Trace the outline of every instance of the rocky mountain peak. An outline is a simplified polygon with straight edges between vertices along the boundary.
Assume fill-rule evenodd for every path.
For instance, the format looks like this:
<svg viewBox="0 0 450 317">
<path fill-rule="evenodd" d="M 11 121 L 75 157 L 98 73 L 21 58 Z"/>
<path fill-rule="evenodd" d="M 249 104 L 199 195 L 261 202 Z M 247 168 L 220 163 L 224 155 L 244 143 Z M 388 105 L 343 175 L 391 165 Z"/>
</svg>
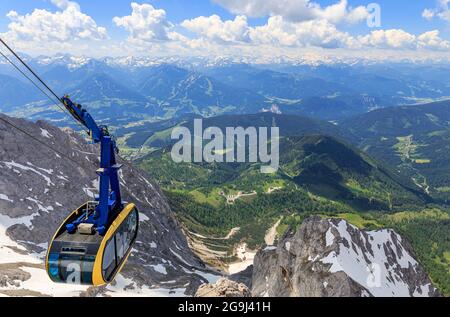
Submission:
<svg viewBox="0 0 450 317">
<path fill-rule="evenodd" d="M 439 294 L 422 267 L 414 257 L 412 250 L 408 242 L 397 233 L 392 230 L 367 231 L 361 230 L 342 219 L 323 219 L 319 217 L 311 217 L 304 222 L 297 231 L 288 231 L 280 241 L 277 247 L 268 247 L 262 250 L 256 255 L 253 268 L 252 291 L 253 296 L 289 296 L 312 297 L 381 297 L 438 296 Z"/>
</svg>

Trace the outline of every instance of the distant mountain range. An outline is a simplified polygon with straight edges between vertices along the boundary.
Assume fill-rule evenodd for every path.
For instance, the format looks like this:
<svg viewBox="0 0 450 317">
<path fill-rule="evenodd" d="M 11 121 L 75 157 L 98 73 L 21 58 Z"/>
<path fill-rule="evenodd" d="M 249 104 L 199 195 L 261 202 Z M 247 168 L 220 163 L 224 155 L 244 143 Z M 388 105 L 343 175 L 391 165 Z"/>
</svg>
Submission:
<svg viewBox="0 0 450 317">
<path fill-rule="evenodd" d="M 444 74 L 450 70 L 450 65 L 437 66 L 430 64 L 390 64 L 346 63 L 314 64 L 283 61 L 268 61 L 264 64 L 255 64 L 245 60 L 196 58 L 182 59 L 173 57 L 164 59 L 131 57 L 96 59 L 64 55 L 52 57 L 26 58 L 32 67 L 60 94 L 69 93 L 95 112 L 104 106 L 126 107 L 127 111 L 113 111 L 108 117 L 110 124 L 116 125 L 124 119 L 136 123 L 181 117 L 187 114 L 194 114 L 209 117 L 225 114 L 251 114 L 265 111 L 306 116 L 332 121 L 340 120 L 380 108 L 438 100 L 450 97 L 450 86 Z M 33 119 L 49 119 L 48 103 L 43 95 L 17 75 L 10 66 L 2 62 L 0 68 L 0 110 L 15 115 L 27 116 Z M 61 116 L 53 114 L 49 116 L 60 126 L 68 125 L 68 121 L 61 121 Z M 42 108 L 36 107 L 37 102 Z"/>
<path fill-rule="evenodd" d="M 7 112 L 13 109 L 18 106 L 22 106 L 32 101 L 39 99 L 38 90 L 34 87 L 28 84 L 10 76 L 0 74 L 0 98 L 1 108 L 3 112 Z"/>
<path fill-rule="evenodd" d="M 145 96 L 121 84 L 105 73 L 99 73 L 89 77 L 80 84 L 72 89 L 71 90 L 70 94 L 73 99 L 80 103 L 96 101 L 111 100 L 115 99 L 138 103 L 144 103 L 148 101 Z"/>
<path fill-rule="evenodd" d="M 258 113 L 265 105 L 266 99 L 259 94 L 255 94 L 252 90 L 227 84 L 211 77 L 206 76 L 196 72 L 190 71 L 171 65 L 161 65 L 153 68 L 148 71 L 145 79 L 139 84 L 138 88 L 139 92 L 150 98 L 164 103 L 163 107 L 169 110 L 176 108 L 178 114 L 183 114 L 194 113 L 209 116 L 225 113 Z"/>
<path fill-rule="evenodd" d="M 216 78 L 221 81 L 237 87 L 243 87 L 258 93 L 267 97 L 282 99 L 293 100 L 293 101 L 305 98 L 319 96 L 330 96 L 335 95 L 349 88 L 338 83 L 325 80 L 317 77 L 300 74 L 292 74 L 273 71 L 265 69 L 261 69 L 248 65 L 235 64 L 222 67 L 210 68 L 205 72 L 210 76 Z"/>
</svg>

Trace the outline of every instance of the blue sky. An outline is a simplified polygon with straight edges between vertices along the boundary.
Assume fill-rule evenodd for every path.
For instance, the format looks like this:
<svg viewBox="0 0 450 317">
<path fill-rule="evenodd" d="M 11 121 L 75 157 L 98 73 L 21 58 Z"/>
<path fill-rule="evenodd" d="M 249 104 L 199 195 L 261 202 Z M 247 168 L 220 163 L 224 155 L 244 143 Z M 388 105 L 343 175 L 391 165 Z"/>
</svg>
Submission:
<svg viewBox="0 0 450 317">
<path fill-rule="evenodd" d="M 352 0 L 348 2 L 351 6 L 366 5 L 373 2 L 379 3 L 382 7 L 383 27 L 388 28 L 403 28 L 412 32 L 423 32 L 432 28 L 445 28 L 445 23 L 438 20 L 429 22 L 422 18 L 422 12 L 427 8 L 436 6 L 436 0 L 422 0 L 418 1 L 404 0 L 382 0 L 374 1 Z M 235 16 L 219 5 L 209 0 L 153 0 L 151 1 L 136 1 L 139 3 L 147 3 L 151 4 L 155 7 L 165 9 L 170 20 L 176 23 L 182 22 L 184 19 L 193 18 L 201 15 L 208 16 L 213 14 L 217 14 L 227 19 L 231 18 Z M 130 11 L 130 0 L 77 0 L 84 12 L 95 18 L 98 23 L 102 25 L 108 25 L 113 29 L 112 17 L 123 15 Z M 29 0 L 25 1 L 9 0 L 2 0 L 0 3 L 0 26 L 2 31 L 6 30 L 9 21 L 4 18 L 9 11 L 14 10 L 22 14 L 29 13 L 36 8 L 42 9 L 55 10 L 55 6 L 49 0 Z M 329 5 L 337 2 L 332 0 L 318 0 L 317 3 L 324 5 Z M 260 23 L 262 19 L 252 19 L 252 24 L 255 25 Z"/>
<path fill-rule="evenodd" d="M 281 48 L 291 52 L 296 49 L 339 49 L 353 52 L 366 49 L 403 50 L 433 53 L 450 50 L 450 15 L 447 0 L 376 0 L 381 8 L 381 27 L 369 28 L 363 16 L 348 22 L 355 8 L 364 8 L 374 1 L 348 0 L 344 15 L 338 19 L 327 13 L 327 8 L 346 0 L 162 0 L 136 1 L 140 12 L 147 12 L 138 16 L 132 15 L 131 0 L 73 0 L 29 0 L 25 1 L 1 0 L 0 5 L 0 32 L 4 38 L 13 42 L 19 48 L 31 54 L 44 52 L 55 53 L 73 49 L 80 54 L 95 55 L 96 49 L 99 55 L 105 55 L 108 50 L 114 55 L 129 54 L 131 50 L 141 54 L 148 49 L 153 53 L 165 51 L 169 52 L 207 51 L 212 53 L 220 51 L 239 52 L 242 48 L 250 50 L 264 46 L 267 55 L 272 45 L 274 53 L 281 52 Z M 64 13 L 65 28 L 59 27 L 59 35 L 45 30 L 46 22 L 61 24 L 57 13 Z M 283 6 L 292 6 L 297 10 L 293 21 L 289 10 L 283 10 Z M 75 28 L 68 22 L 72 17 L 81 25 Z M 156 22 L 148 20 L 148 14 L 158 15 Z M 45 14 L 34 14 L 35 9 L 45 10 Z M 247 10 L 242 3 L 252 5 L 252 9 Z M 113 17 L 124 18 L 121 22 L 113 21 Z M 298 8 L 299 3 L 305 3 L 305 9 Z M 138 26 L 144 22 L 146 30 Z M 42 46 L 38 41 L 49 42 Z M 276 2 L 285 2 L 281 7 Z M 378 30 L 386 33 L 372 33 Z M 197 19 L 202 16 L 208 19 Z M 218 19 L 211 16 L 218 15 Z"/>
</svg>

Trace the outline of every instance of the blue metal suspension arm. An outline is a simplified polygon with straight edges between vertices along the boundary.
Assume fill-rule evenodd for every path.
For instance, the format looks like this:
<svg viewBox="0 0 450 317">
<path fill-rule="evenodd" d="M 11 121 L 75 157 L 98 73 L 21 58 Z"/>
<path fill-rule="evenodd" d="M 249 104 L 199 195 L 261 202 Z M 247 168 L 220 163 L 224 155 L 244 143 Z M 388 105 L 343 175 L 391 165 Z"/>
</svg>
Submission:
<svg viewBox="0 0 450 317">
<path fill-rule="evenodd" d="M 88 129 L 88 133 L 92 139 L 94 143 L 100 143 L 103 136 L 102 130 L 97 124 L 90 114 L 80 105 L 71 101 L 70 97 L 66 95 L 61 99 L 61 101 L 65 107 L 71 114 L 75 119 Z"/>
<path fill-rule="evenodd" d="M 68 96 L 64 96 L 61 101 L 65 107 L 77 121 L 81 123 L 88 131 L 93 143 L 100 143 L 101 152 L 100 157 L 100 168 L 96 171 L 100 178 L 99 190 L 99 194 L 96 200 L 98 203 L 93 214 L 87 214 L 89 210 L 76 221 L 66 226 L 70 234 L 75 232 L 79 224 L 84 223 L 93 224 L 101 236 L 104 235 L 112 219 L 117 211 L 123 208 L 120 189 L 119 176 L 119 172 L 121 165 L 117 164 L 116 157 L 118 150 L 115 140 L 110 134 L 106 126 L 99 126 L 88 112 L 82 106 L 71 101 Z"/>
<path fill-rule="evenodd" d="M 47 89 L 54 97 L 60 101 L 73 117 L 88 130 L 88 133 L 94 143 L 100 143 L 101 151 L 100 168 L 96 171 L 100 178 L 100 191 L 99 195 L 96 199 L 98 203 L 93 213 L 87 210 L 84 215 L 74 222 L 66 226 L 69 233 L 73 233 L 77 230 L 77 226 L 82 223 L 92 224 L 102 236 L 104 235 L 110 223 L 115 217 L 117 212 L 123 209 L 121 197 L 118 173 L 121 167 L 117 164 L 115 155 L 118 151 L 114 138 L 110 135 L 106 126 L 99 126 L 88 112 L 80 105 L 71 101 L 67 95 L 60 99 L 55 92 L 27 65 L 21 57 L 0 38 L 0 43 L 3 44 L 40 83 L 43 87 L 40 87 L 8 58 L 7 56 L 0 52 L 7 61 L 11 64 L 49 98 L 54 103 L 54 99 L 44 91 L 43 88 Z"/>
</svg>

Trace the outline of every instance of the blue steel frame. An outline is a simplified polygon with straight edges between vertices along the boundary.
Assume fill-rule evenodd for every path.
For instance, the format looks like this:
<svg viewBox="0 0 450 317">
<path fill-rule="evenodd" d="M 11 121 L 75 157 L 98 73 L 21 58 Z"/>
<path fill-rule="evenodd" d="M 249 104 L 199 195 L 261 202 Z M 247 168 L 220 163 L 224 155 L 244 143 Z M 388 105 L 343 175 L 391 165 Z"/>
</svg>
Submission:
<svg viewBox="0 0 450 317">
<path fill-rule="evenodd" d="M 96 171 L 100 178 L 99 193 L 95 198 L 98 203 L 93 214 L 88 210 L 75 221 L 65 227 L 70 234 L 76 232 L 78 225 L 82 223 L 93 224 L 99 234 L 103 236 L 106 232 L 111 221 L 116 215 L 117 211 L 123 210 L 123 205 L 121 197 L 119 177 L 119 171 L 122 166 L 116 163 L 116 153 L 118 153 L 118 149 L 114 138 L 110 135 L 106 126 L 99 126 L 88 112 L 80 105 L 75 103 L 66 95 L 61 100 L 66 108 L 78 122 L 88 129 L 88 133 L 94 144 L 100 143 L 101 152 L 100 157 L 100 168 Z"/>
</svg>

